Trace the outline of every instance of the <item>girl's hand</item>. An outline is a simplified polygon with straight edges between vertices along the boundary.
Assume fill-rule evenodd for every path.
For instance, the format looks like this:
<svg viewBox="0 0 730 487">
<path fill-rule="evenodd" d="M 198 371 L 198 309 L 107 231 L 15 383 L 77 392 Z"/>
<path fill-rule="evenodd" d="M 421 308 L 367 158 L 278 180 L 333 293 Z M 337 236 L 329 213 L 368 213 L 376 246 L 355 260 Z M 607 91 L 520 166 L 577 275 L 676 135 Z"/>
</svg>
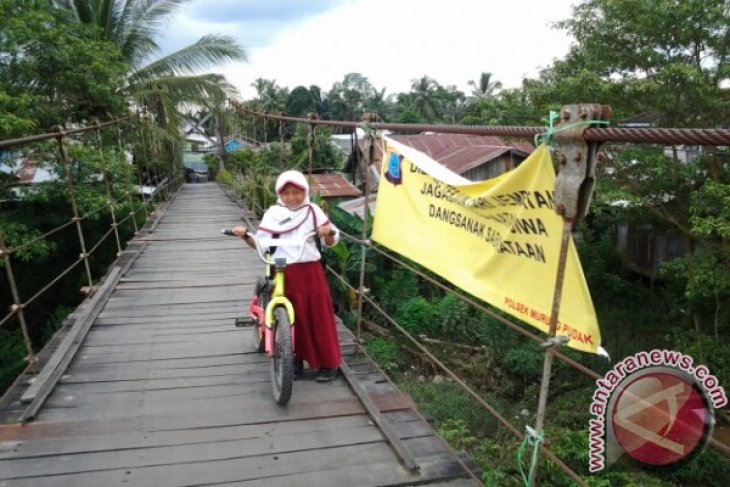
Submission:
<svg viewBox="0 0 730 487">
<path fill-rule="evenodd" d="M 245 227 L 241 226 L 236 226 L 231 229 L 233 234 L 238 237 L 243 237 L 244 239 L 247 235 L 247 231 Z"/>
<path fill-rule="evenodd" d="M 318 234 L 320 238 L 326 239 L 326 237 L 328 237 L 331 230 L 331 225 L 328 223 L 323 225 L 318 228 Z"/>
</svg>

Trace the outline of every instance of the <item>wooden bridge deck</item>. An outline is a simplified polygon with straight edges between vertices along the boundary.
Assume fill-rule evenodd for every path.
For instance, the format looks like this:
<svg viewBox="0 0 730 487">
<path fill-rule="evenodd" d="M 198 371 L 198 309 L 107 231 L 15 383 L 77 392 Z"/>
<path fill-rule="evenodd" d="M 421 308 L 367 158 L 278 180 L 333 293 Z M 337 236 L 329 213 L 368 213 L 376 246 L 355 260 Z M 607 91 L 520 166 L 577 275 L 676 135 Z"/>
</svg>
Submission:
<svg viewBox="0 0 730 487">
<path fill-rule="evenodd" d="M 31 423 L 12 423 L 23 408 L 16 391 L 4 408 L 5 425 L 0 425 L 0 486 L 192 486 L 215 485 L 318 486 L 435 485 L 456 487 L 475 485 L 456 458 L 410 408 L 410 402 L 393 390 L 366 359 L 354 355 L 350 333 L 341 329 L 341 345 L 352 376 L 383 415 L 389 427 L 420 466 L 418 471 L 407 470 L 344 377 L 325 385 L 308 378 L 295 382 L 293 396 L 287 407 L 278 407 L 271 399 L 267 358 L 250 350 L 251 329 L 235 329 L 232 319 L 245 311 L 254 281 L 263 269 L 253 252 L 237 240 L 220 236 L 220 229 L 238 223 L 240 211 L 216 184 L 186 185 L 166 210 L 153 232 L 140 235 L 134 245 L 145 246 L 106 299 L 72 362 Z M 28 387 L 22 380 L 15 387 Z"/>
</svg>

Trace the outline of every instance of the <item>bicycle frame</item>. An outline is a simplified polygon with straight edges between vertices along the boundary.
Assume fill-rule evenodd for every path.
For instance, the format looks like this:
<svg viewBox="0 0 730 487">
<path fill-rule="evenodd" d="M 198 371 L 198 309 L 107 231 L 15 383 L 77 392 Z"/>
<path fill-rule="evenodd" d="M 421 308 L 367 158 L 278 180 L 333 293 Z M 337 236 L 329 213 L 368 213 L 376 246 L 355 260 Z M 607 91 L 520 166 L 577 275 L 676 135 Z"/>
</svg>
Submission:
<svg viewBox="0 0 730 487">
<path fill-rule="evenodd" d="M 258 301 L 258 296 L 254 296 L 249 307 L 249 312 L 264 338 L 264 350 L 270 358 L 274 352 L 274 311 L 278 306 L 285 309 L 291 325 L 292 349 L 295 342 L 295 313 L 294 308 L 290 301 L 285 295 L 285 280 L 284 269 L 287 264 L 285 259 L 279 258 L 272 260 L 270 252 L 262 252 L 261 246 L 256 237 L 251 236 L 260 260 L 266 264 L 265 278 L 268 285 L 272 285 L 270 299 L 264 310 Z M 299 254 L 295 260 L 296 261 L 300 258 L 304 250 L 304 245 L 308 239 L 317 234 L 313 232 L 309 232 L 300 243 Z M 271 276 L 272 266 L 275 271 L 273 277 Z"/>
<path fill-rule="evenodd" d="M 265 351 L 269 358 L 273 353 L 273 347 L 274 337 L 273 333 L 274 311 L 276 307 L 281 306 L 285 308 L 291 324 L 292 338 L 292 343 L 294 343 L 295 323 L 295 314 L 293 306 L 289 300 L 285 295 L 285 278 L 283 270 L 286 264 L 282 262 L 275 262 L 276 271 L 272 280 L 271 273 L 271 265 L 267 265 L 265 278 L 269 284 L 273 282 L 270 299 L 265 309 L 260 306 L 258 302 L 258 296 L 255 296 L 249 307 L 249 312 L 257 325 L 264 335 Z M 269 262 L 270 258 L 267 252 L 264 260 Z M 275 259 L 278 261 L 284 260 L 282 259 Z"/>
</svg>

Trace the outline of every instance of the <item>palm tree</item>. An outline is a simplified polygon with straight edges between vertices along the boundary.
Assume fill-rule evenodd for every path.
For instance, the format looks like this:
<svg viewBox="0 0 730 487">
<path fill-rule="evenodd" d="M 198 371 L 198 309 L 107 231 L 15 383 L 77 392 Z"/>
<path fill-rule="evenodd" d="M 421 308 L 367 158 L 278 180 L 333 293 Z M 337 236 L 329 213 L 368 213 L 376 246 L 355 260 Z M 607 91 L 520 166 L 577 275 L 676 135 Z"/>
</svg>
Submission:
<svg viewBox="0 0 730 487">
<path fill-rule="evenodd" d="M 488 72 L 482 72 L 478 84 L 473 80 L 468 81 L 468 85 L 472 87 L 472 95 L 474 99 L 478 101 L 490 99 L 496 95 L 496 90 L 502 89 L 502 83 L 498 81 L 492 81 L 492 73 Z"/>
<path fill-rule="evenodd" d="M 370 97 L 366 99 L 364 105 L 366 109 L 377 114 L 381 120 L 387 122 L 389 117 L 388 116 L 389 108 L 392 102 L 393 95 L 386 95 L 386 87 L 379 90 L 373 88 Z"/>
<path fill-rule="evenodd" d="M 411 108 L 417 113 L 425 118 L 429 123 L 434 121 L 438 114 L 438 83 L 433 79 L 427 76 L 424 76 L 420 78 L 411 80 Z"/>
<path fill-rule="evenodd" d="M 99 26 L 101 38 L 118 46 L 130 68 L 124 89 L 127 96 L 139 106 L 149 107 L 156 117 L 158 124 L 175 134 L 179 125 L 178 108 L 182 103 L 205 104 L 212 99 L 222 101 L 236 90 L 220 74 L 193 74 L 226 61 L 247 61 L 247 54 L 232 37 L 217 35 L 207 35 L 192 44 L 164 57 L 154 59 L 160 48 L 155 39 L 162 34 L 164 23 L 176 9 L 191 0 L 52 0 L 56 7 L 70 11 L 79 22 Z"/>
</svg>

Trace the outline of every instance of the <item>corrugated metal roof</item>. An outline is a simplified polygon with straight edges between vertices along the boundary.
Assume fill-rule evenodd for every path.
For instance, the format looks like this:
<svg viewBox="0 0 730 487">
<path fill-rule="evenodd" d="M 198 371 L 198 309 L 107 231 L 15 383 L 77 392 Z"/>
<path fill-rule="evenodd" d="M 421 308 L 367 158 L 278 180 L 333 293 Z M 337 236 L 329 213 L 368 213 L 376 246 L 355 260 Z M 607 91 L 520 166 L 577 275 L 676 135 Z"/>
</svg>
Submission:
<svg viewBox="0 0 730 487">
<path fill-rule="evenodd" d="M 310 193 L 312 196 L 318 194 L 323 198 L 348 197 L 360 196 L 362 194 L 360 190 L 351 184 L 343 175 L 337 174 L 313 174 L 309 177 Z"/>
<path fill-rule="evenodd" d="M 365 197 L 361 195 L 361 197 L 339 203 L 338 207 L 349 214 L 358 216 L 360 219 L 364 219 Z M 377 192 L 369 195 L 368 202 L 369 200 L 369 209 L 370 215 L 374 215 L 376 206 Z"/>
<path fill-rule="evenodd" d="M 427 154 L 432 158 L 457 174 L 462 174 L 471 169 L 496 158 L 510 151 L 516 151 L 528 155 L 535 149 L 529 142 L 506 142 L 499 136 L 486 136 L 459 134 L 444 134 L 426 133 L 424 134 L 391 136 L 395 140 Z"/>
</svg>

